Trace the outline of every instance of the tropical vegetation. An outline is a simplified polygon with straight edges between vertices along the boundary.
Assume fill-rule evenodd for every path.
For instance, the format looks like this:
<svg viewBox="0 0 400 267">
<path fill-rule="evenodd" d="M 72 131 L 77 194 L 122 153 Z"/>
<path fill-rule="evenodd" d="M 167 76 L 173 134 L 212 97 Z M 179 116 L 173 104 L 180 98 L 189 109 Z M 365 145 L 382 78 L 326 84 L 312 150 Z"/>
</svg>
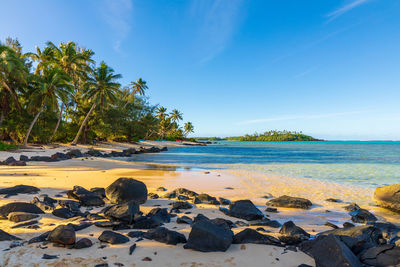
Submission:
<svg viewBox="0 0 400 267">
<path fill-rule="evenodd" d="M 247 134 L 243 136 L 233 137 L 227 137 L 226 140 L 237 141 L 323 141 L 307 135 L 306 135 L 301 132 L 291 131 L 285 131 L 287 130 L 282 131 L 272 130 L 273 131 L 269 131 L 259 134 L 257 133 L 250 135 Z"/>
<path fill-rule="evenodd" d="M 6 149 L 6 143 L 20 144 L 61 142 L 74 144 L 81 143 L 89 143 L 94 140 L 121 141 L 131 142 L 141 139 L 166 139 L 171 140 L 184 139 L 195 130 L 191 122 L 187 122 L 180 126 L 184 115 L 174 108 L 170 113 L 164 106 L 150 104 L 146 92 L 149 88 L 147 82 L 141 78 L 134 80 L 125 86 L 121 84 L 122 75 L 115 72 L 113 68 L 103 61 L 97 64 L 94 59 L 94 54 L 92 50 L 80 47 L 74 42 L 61 43 L 57 45 L 49 41 L 44 48 L 36 47 L 36 51 L 24 53 L 21 45 L 18 40 L 7 38 L 4 43 L 0 43 L 0 142 L 0 148 Z"/>
</svg>

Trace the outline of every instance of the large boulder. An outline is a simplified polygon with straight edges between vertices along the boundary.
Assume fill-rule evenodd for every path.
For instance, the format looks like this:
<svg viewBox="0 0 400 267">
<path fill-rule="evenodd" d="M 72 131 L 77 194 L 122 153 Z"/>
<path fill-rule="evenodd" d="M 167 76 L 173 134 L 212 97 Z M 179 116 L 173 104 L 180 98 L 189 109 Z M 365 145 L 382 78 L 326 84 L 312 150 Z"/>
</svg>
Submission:
<svg viewBox="0 0 400 267">
<path fill-rule="evenodd" d="M 175 245 L 179 243 L 186 243 L 187 241 L 184 235 L 178 232 L 169 230 L 167 228 L 163 227 L 159 227 L 155 228 L 148 231 L 142 236 L 145 238 L 158 241 L 159 242 L 168 244 Z"/>
<path fill-rule="evenodd" d="M 129 201 L 134 200 L 142 204 L 146 202 L 147 198 L 147 189 L 146 185 L 142 182 L 131 178 L 119 178 L 106 188 L 106 196 L 110 201 L 112 203 L 117 204 L 124 203 Z"/>
<path fill-rule="evenodd" d="M 396 212 L 400 213 L 400 184 L 392 184 L 394 185 L 385 186 L 376 188 L 374 195 L 374 198 L 378 205 Z"/>
<path fill-rule="evenodd" d="M 289 208 L 308 209 L 312 206 L 312 202 L 309 200 L 304 198 L 287 196 L 288 195 L 284 195 L 277 198 L 269 200 L 266 204 L 267 206 L 282 207 Z"/>
<path fill-rule="evenodd" d="M 61 225 L 56 227 L 53 231 L 51 231 L 47 239 L 51 242 L 60 244 L 65 245 L 71 245 L 75 243 L 76 239 L 76 237 L 74 228 L 70 225 Z"/>
<path fill-rule="evenodd" d="M 112 206 L 108 208 L 104 211 L 104 215 L 105 217 L 124 222 L 129 224 L 133 224 L 132 223 L 136 214 L 140 214 L 139 203 L 134 200 L 125 203 Z"/>
<path fill-rule="evenodd" d="M 367 223 L 374 222 L 378 220 L 375 216 L 375 215 L 368 211 L 368 210 L 359 208 L 361 209 L 358 209 L 350 212 L 349 215 L 350 215 L 353 222 L 358 223 Z"/>
<path fill-rule="evenodd" d="M 104 206 L 105 202 L 103 200 L 99 195 L 80 186 L 75 186 L 72 188 L 74 189 L 67 192 L 68 197 L 75 199 L 80 201 L 81 206 Z"/>
<path fill-rule="evenodd" d="M 216 221 L 211 220 L 204 216 L 198 215 L 195 219 L 187 242 L 184 246 L 185 249 L 192 249 L 204 252 L 208 252 L 225 251 L 229 248 L 233 240 L 233 233 L 226 222 Z"/>
<path fill-rule="evenodd" d="M 373 225 L 364 225 L 360 226 L 357 226 L 345 228 L 336 229 L 323 232 L 319 233 L 320 236 L 326 236 L 331 234 L 337 236 L 342 236 L 351 237 L 363 242 L 370 243 L 376 245 L 381 244 L 386 241 L 384 241 L 382 233 L 382 230 L 377 227 Z"/>
<path fill-rule="evenodd" d="M 40 208 L 33 204 L 25 202 L 14 202 L 1 206 L 0 207 L 0 218 L 2 218 L 7 219 L 8 215 L 12 212 L 26 212 L 36 214 L 44 214 L 44 213 Z"/>
<path fill-rule="evenodd" d="M 121 244 L 129 242 L 129 238 L 119 233 L 107 230 L 105 231 L 101 232 L 103 233 L 97 238 L 102 242 L 106 242 L 112 244 Z"/>
<path fill-rule="evenodd" d="M 249 221 L 254 220 L 258 220 L 264 218 L 264 216 L 262 212 L 249 200 L 239 200 L 234 202 L 229 205 L 229 209 L 227 212 L 224 208 L 220 210 L 226 213 L 226 215 L 227 215 L 238 218 L 244 219 Z"/>
<path fill-rule="evenodd" d="M 248 243 L 259 244 L 272 245 L 281 246 L 281 242 L 279 240 L 272 236 L 262 234 L 253 229 L 249 228 L 247 228 L 242 231 L 236 234 L 233 239 L 233 244 L 243 244 Z"/>
<path fill-rule="evenodd" d="M 360 256 L 361 261 L 369 266 L 385 267 L 386 266 L 399 266 L 400 264 L 400 247 L 390 244 L 387 244 L 379 246 L 370 248 L 362 253 Z"/>
<path fill-rule="evenodd" d="M 295 225 L 292 221 L 289 221 L 284 223 L 279 232 L 281 235 L 279 238 L 281 241 L 287 244 L 297 244 L 301 242 L 310 238 L 310 234 L 309 234 L 300 227 Z"/>
<path fill-rule="evenodd" d="M 327 236 L 321 236 L 311 241 L 306 241 L 301 244 L 300 249 L 307 254 L 314 258 L 316 266 L 323 267 L 340 267 L 344 266 L 351 267 L 361 267 L 362 265 L 358 258 L 353 253 L 339 238 L 333 235 L 329 235 Z"/>
<path fill-rule="evenodd" d="M 27 194 L 34 194 L 39 192 L 41 190 L 38 188 L 33 186 L 25 185 L 16 185 L 16 186 L 0 189 L 0 195 L 8 195 Z"/>
</svg>

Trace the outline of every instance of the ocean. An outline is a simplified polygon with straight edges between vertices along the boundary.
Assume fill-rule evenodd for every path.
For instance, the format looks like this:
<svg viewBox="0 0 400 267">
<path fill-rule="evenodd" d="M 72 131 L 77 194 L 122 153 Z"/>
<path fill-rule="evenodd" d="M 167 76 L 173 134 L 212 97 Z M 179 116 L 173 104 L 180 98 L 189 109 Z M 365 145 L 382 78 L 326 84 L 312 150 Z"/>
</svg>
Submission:
<svg viewBox="0 0 400 267">
<path fill-rule="evenodd" d="M 400 142 L 394 141 L 333 141 L 311 142 L 253 142 L 223 141 L 216 144 L 205 146 L 179 147 L 171 148 L 166 152 L 154 154 L 146 154 L 136 155 L 129 160 L 140 162 L 148 162 L 172 165 L 178 169 L 183 168 L 187 170 L 191 168 L 243 170 L 267 175 L 269 174 L 285 176 L 295 178 L 306 178 L 342 184 L 354 185 L 371 189 L 384 185 L 400 183 Z"/>
</svg>

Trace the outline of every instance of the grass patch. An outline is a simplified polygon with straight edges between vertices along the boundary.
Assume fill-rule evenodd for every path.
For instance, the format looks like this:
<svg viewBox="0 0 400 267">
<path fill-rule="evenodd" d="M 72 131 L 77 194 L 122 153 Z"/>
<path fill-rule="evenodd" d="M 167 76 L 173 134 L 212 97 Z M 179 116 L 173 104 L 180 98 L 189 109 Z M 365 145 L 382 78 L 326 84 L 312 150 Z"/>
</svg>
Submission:
<svg viewBox="0 0 400 267">
<path fill-rule="evenodd" d="M 8 144 L 0 142 L 0 151 L 3 151 L 16 149 L 18 148 L 17 145 L 13 144 Z"/>
</svg>

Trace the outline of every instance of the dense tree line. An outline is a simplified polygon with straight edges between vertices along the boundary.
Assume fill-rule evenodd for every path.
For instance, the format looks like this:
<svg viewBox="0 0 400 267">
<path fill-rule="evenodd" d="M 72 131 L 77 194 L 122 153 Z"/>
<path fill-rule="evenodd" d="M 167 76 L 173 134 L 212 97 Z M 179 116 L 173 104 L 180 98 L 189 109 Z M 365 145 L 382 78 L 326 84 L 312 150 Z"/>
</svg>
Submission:
<svg viewBox="0 0 400 267">
<path fill-rule="evenodd" d="M 227 140 L 238 141 L 321 141 L 321 140 L 313 138 L 313 137 L 306 135 L 301 132 L 291 131 L 285 131 L 287 130 L 282 131 L 272 130 L 273 131 L 269 131 L 259 134 L 257 133 L 250 135 L 247 134 L 243 136 L 233 137 L 229 137 L 225 139 Z"/>
<path fill-rule="evenodd" d="M 193 124 L 187 121 L 182 128 L 178 123 L 183 120 L 182 113 L 177 110 L 168 113 L 165 107 L 151 105 L 145 94 L 148 87 L 146 81 L 140 78 L 123 87 L 119 82 L 122 76 L 118 74 L 104 62 L 96 63 L 93 59 L 94 54 L 92 50 L 80 47 L 74 42 L 60 43 L 58 46 L 49 41 L 43 49 L 37 47 L 35 52 L 23 53 L 21 43 L 8 37 L 4 43 L 0 43 L 0 139 L 26 145 L 29 142 L 39 143 L 62 142 L 75 144 L 79 142 L 88 143 L 95 139 L 102 140 L 133 141 L 140 139 L 166 139 L 170 140 L 183 139 L 194 130 Z"/>
</svg>

